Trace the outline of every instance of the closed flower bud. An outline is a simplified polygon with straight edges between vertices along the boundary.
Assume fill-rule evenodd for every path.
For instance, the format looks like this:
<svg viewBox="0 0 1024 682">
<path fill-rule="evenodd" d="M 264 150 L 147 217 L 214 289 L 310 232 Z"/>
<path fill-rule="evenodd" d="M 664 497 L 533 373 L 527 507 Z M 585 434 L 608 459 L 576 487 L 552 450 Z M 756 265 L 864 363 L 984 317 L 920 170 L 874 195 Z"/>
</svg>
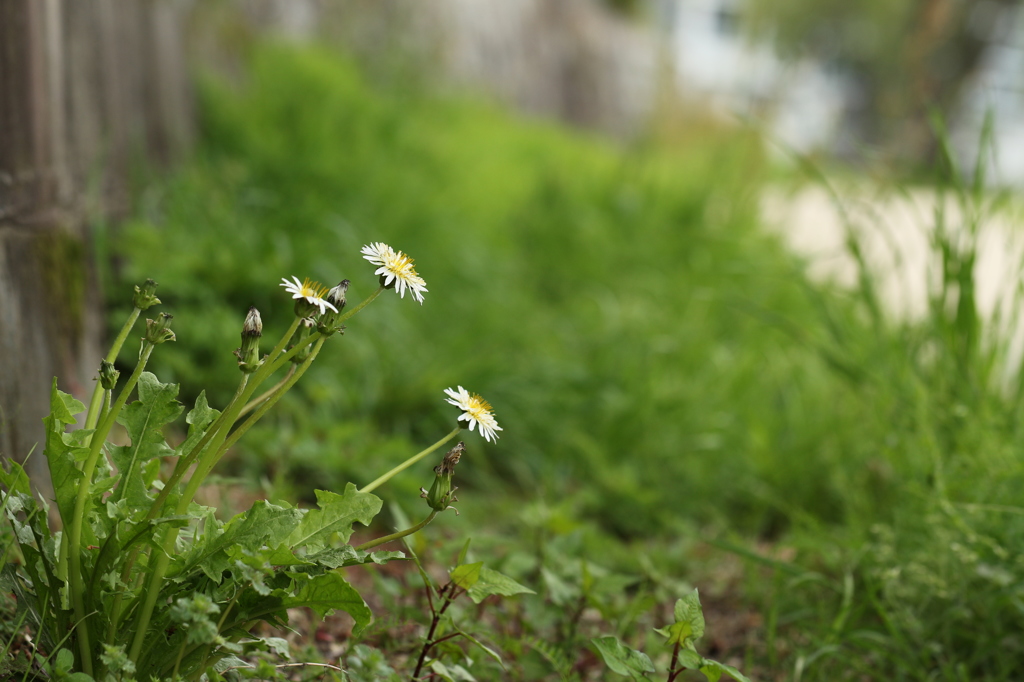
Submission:
<svg viewBox="0 0 1024 682">
<path fill-rule="evenodd" d="M 454 494 L 458 487 L 452 487 L 452 479 L 455 468 L 465 450 L 464 442 L 460 442 L 447 453 L 441 463 L 434 469 L 435 479 L 429 491 L 421 487 L 421 497 L 426 499 L 428 504 L 434 511 L 440 512 L 453 508 L 458 516 L 458 510 L 449 504 L 458 500 Z"/>
<path fill-rule="evenodd" d="M 150 343 L 155 345 L 169 341 L 177 340 L 174 333 L 169 327 L 173 316 L 165 313 L 161 313 L 156 320 L 147 319 L 146 324 L 147 329 L 146 331 L 145 340 Z"/>
<path fill-rule="evenodd" d="M 246 373 L 251 373 L 257 370 L 262 363 L 259 356 L 259 340 L 262 334 L 262 323 L 259 311 L 254 307 L 250 307 L 243 325 L 241 336 L 241 347 L 234 352 L 238 360 L 239 368 Z"/>
<path fill-rule="evenodd" d="M 155 291 L 158 285 L 153 279 L 147 279 L 140 288 L 137 284 L 134 288 L 133 304 L 135 308 L 144 311 L 153 306 L 162 303 L 155 295 Z"/>
<path fill-rule="evenodd" d="M 113 364 L 102 359 L 99 374 L 99 380 L 103 389 L 108 390 L 112 390 L 115 386 L 119 377 L 120 372 L 116 370 Z"/>
</svg>

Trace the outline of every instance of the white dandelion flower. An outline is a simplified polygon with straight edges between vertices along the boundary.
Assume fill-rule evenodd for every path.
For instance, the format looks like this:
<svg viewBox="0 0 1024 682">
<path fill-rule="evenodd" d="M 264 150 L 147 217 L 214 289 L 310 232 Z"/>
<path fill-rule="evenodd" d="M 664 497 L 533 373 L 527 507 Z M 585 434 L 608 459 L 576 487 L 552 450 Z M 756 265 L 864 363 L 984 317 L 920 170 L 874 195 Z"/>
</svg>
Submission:
<svg viewBox="0 0 1024 682">
<path fill-rule="evenodd" d="M 338 309 L 324 298 L 328 293 L 328 289 L 322 285 L 307 278 L 301 284 L 297 277 L 293 277 L 293 281 L 290 281 L 286 278 L 282 278 L 281 286 L 285 287 L 286 291 L 292 294 L 292 299 L 302 299 L 320 310 L 320 314 L 324 314 L 328 308 L 337 314 Z"/>
<path fill-rule="evenodd" d="M 423 304 L 423 293 L 428 291 L 424 280 L 419 276 L 414 267 L 412 258 L 400 251 L 396 251 L 386 244 L 378 241 L 362 247 L 361 252 L 364 258 L 373 264 L 379 266 L 374 274 L 381 276 L 383 285 L 388 288 L 393 286 L 402 299 L 407 288 L 410 292 L 413 298 Z"/>
<path fill-rule="evenodd" d="M 488 441 L 496 441 L 498 437 L 495 431 L 502 431 L 492 412 L 492 406 L 478 394 L 471 394 L 459 385 L 457 389 L 449 388 L 444 390 L 448 397 L 447 402 L 458 407 L 464 411 L 457 419 L 461 421 L 468 421 L 470 432 L 479 425 L 479 433 Z"/>
</svg>

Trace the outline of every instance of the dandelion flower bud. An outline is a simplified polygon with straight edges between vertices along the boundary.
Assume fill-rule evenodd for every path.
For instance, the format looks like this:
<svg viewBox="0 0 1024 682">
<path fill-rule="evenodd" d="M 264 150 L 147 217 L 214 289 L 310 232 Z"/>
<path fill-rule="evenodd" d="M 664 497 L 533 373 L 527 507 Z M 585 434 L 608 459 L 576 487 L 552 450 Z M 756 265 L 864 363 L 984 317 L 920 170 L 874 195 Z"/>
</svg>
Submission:
<svg viewBox="0 0 1024 682">
<path fill-rule="evenodd" d="M 239 361 L 239 368 L 246 373 L 252 373 L 262 364 L 259 357 L 259 340 L 262 334 L 262 323 L 259 311 L 254 307 L 250 307 L 243 325 L 241 336 L 241 347 L 234 352 Z"/>
<path fill-rule="evenodd" d="M 465 443 L 460 441 L 457 445 L 448 452 L 443 459 L 441 464 L 434 468 L 435 479 L 429 491 L 421 488 L 421 497 L 427 500 L 428 505 L 436 512 L 444 511 L 449 508 L 455 510 L 458 516 L 458 510 L 449 505 L 457 500 L 454 494 L 458 487 L 452 487 L 452 479 L 455 468 L 465 450 Z"/>
<path fill-rule="evenodd" d="M 155 291 L 158 285 L 153 279 L 147 279 L 144 283 L 141 288 L 137 284 L 134 288 L 133 304 L 139 311 L 144 311 L 153 306 L 162 303 L 155 295 Z"/>
<path fill-rule="evenodd" d="M 346 278 L 326 294 L 325 301 L 330 304 L 335 308 L 335 312 L 327 311 L 318 318 L 318 330 L 321 334 L 328 335 L 340 330 L 336 325 L 341 312 L 346 304 L 346 295 L 347 289 L 350 283 Z"/>
<path fill-rule="evenodd" d="M 99 380 L 103 389 L 108 390 L 112 390 L 116 384 L 120 374 L 119 370 L 116 370 L 113 364 L 102 359 L 99 374 Z"/>
<path fill-rule="evenodd" d="M 165 313 L 160 313 L 156 320 L 146 319 L 146 331 L 145 340 L 150 343 L 155 345 L 170 341 L 176 340 L 176 336 L 170 328 L 170 322 L 173 316 Z"/>
</svg>

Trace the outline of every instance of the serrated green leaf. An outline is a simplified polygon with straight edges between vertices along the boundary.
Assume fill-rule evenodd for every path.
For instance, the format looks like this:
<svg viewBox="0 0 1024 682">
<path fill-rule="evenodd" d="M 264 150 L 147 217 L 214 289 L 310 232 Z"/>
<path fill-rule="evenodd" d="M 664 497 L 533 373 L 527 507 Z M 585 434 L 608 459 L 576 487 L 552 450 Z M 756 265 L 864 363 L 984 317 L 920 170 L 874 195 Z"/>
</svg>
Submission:
<svg viewBox="0 0 1024 682">
<path fill-rule="evenodd" d="M 173 450 L 166 443 L 162 430 L 163 426 L 175 420 L 184 408 L 177 400 L 178 384 L 161 384 L 153 373 L 143 372 L 138 381 L 139 399 L 126 406 L 116 420 L 126 428 L 131 444 L 126 446 L 115 446 L 111 448 L 111 457 L 120 474 L 120 483 L 111 496 L 113 503 L 125 498 L 131 510 L 148 509 L 151 500 L 143 471 L 143 466 L 151 460 L 173 454 Z"/>
<path fill-rule="evenodd" d="M 282 608 L 309 607 L 322 617 L 334 610 L 342 610 L 352 616 L 355 622 L 352 635 L 357 637 L 372 620 L 372 614 L 365 602 L 355 589 L 337 573 L 329 572 L 305 582 L 293 596 L 285 597 L 282 601 Z"/>
<path fill-rule="evenodd" d="M 51 399 L 51 417 L 64 424 L 73 424 L 77 421 L 74 416 L 85 411 L 84 404 L 68 394 L 57 389 L 57 378 L 54 377 L 52 386 Z"/>
<path fill-rule="evenodd" d="M 293 548 L 304 547 L 310 552 L 317 552 L 329 546 L 335 533 L 343 542 L 347 542 L 353 531 L 352 525 L 357 522 L 367 526 L 381 509 L 382 501 L 374 495 L 358 491 L 353 483 L 348 483 L 342 496 L 330 491 L 316 490 L 318 509 L 306 512 L 299 525 L 286 540 L 287 544 Z"/>
<path fill-rule="evenodd" d="M 44 456 L 47 460 L 59 513 L 66 527 L 71 524 L 78 487 L 83 477 L 82 473 L 76 465 L 77 461 L 84 460 L 88 453 L 86 448 L 74 445 L 74 441 L 67 438 L 64 432 L 65 425 L 75 423 L 73 411 L 80 412 L 84 407 L 81 403 L 58 390 L 55 377 L 52 385 L 50 406 L 51 414 L 43 419 L 46 432 Z M 92 535 L 85 523 L 86 535 Z"/>
<path fill-rule="evenodd" d="M 181 456 L 189 453 L 203 437 L 208 427 L 220 416 L 221 412 L 210 407 L 203 390 L 196 399 L 194 407 L 186 414 L 186 423 L 189 424 L 188 434 L 184 442 L 176 448 L 175 454 Z"/>
<path fill-rule="evenodd" d="M 489 568 L 481 567 L 478 579 L 468 590 L 468 594 L 473 601 L 478 604 L 490 595 L 511 596 L 519 594 L 536 594 L 533 590 L 522 585 L 511 578 Z"/>
<path fill-rule="evenodd" d="M 249 511 L 234 517 L 220 529 L 208 531 L 185 557 L 174 564 L 168 574 L 172 577 L 187 574 L 198 566 L 211 579 L 219 583 L 222 573 L 231 565 L 229 551 L 236 548 L 259 551 L 267 547 L 278 547 L 296 528 L 302 519 L 301 511 L 296 509 L 286 509 L 259 499 Z"/>
<path fill-rule="evenodd" d="M 649 657 L 642 652 L 630 648 L 624 645 L 613 635 L 600 638 L 592 638 L 591 641 L 595 646 L 610 670 L 619 674 L 628 676 L 635 680 L 645 679 L 645 673 L 656 671 Z"/>
<path fill-rule="evenodd" d="M 450 573 L 451 580 L 459 587 L 468 590 L 474 586 L 480 578 L 483 562 L 476 562 L 476 563 L 460 565 L 453 569 Z"/>
<path fill-rule="evenodd" d="M 2 462 L 0 462 L 0 484 L 10 493 L 14 493 L 31 496 L 31 492 L 29 478 L 27 474 L 19 463 L 12 460 L 5 460 L 10 469 L 4 467 Z"/>
</svg>

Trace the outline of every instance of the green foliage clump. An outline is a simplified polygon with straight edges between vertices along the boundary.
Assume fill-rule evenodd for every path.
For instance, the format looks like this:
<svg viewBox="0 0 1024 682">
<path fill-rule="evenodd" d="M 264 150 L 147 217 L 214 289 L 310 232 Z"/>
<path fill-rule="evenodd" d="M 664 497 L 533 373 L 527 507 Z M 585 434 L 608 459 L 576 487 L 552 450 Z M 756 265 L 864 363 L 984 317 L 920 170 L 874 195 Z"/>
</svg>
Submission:
<svg viewBox="0 0 1024 682">
<path fill-rule="evenodd" d="M 757 487 L 835 521 L 843 515 L 838 495 L 829 494 L 833 468 L 854 467 L 816 441 L 832 429 L 831 400 L 819 397 L 823 372 L 788 337 L 764 323 L 764 311 L 810 312 L 797 271 L 775 242 L 758 232 L 756 219 L 758 151 L 744 137 L 691 146 L 682 154 L 642 147 L 624 151 L 604 141 L 518 120 L 479 102 L 437 98 L 412 89 L 376 89 L 342 58 L 325 51 L 264 48 L 255 51 L 246 81 L 237 87 L 209 81 L 203 90 L 203 143 L 193 162 L 145 200 L 139 218 L 123 232 L 124 276 L 151 273 L 175 291 L 175 308 L 202 316 L 183 315 L 179 345 L 160 368 L 172 377 L 203 376 L 226 395 L 232 385 L 212 340 L 230 332 L 232 311 L 254 304 L 272 319 L 277 303 L 266 294 L 265 281 L 303 271 L 325 279 L 358 267 L 358 245 L 379 238 L 414 256 L 430 289 L 424 306 L 408 316 L 381 309 L 368 311 L 365 320 L 385 343 L 351 339 L 326 368 L 312 371 L 303 404 L 295 403 L 248 451 L 260 470 L 293 467 L 277 482 L 359 469 L 354 454 L 369 446 L 385 459 L 398 456 L 403 440 L 431 428 L 433 397 L 438 381 L 424 361 L 424 339 L 439 341 L 440 365 L 474 385 L 487 385 L 490 399 L 517 427 L 493 449 L 492 477 L 559 496 L 579 490 L 585 507 L 624 534 L 643 533 L 682 515 L 727 516 L 747 528 L 777 531 L 783 518 L 749 493 Z M 312 429 L 315 438 L 300 441 L 289 434 Z"/>
</svg>

